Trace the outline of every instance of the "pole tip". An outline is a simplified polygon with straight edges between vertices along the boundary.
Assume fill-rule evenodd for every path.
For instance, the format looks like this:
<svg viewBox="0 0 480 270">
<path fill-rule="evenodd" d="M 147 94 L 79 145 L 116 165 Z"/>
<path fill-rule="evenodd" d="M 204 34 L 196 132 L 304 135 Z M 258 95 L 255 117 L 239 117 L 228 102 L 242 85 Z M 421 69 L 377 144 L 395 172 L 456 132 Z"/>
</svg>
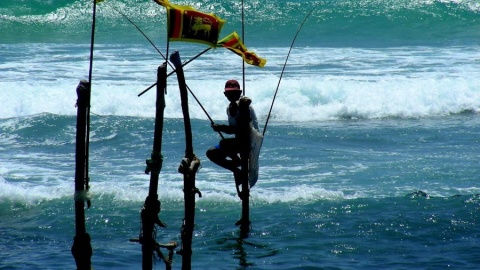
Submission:
<svg viewBox="0 0 480 270">
<path fill-rule="evenodd" d="M 174 51 L 170 56 L 170 61 L 176 66 L 180 65 L 181 67 L 181 61 L 180 56 L 178 51 Z"/>
</svg>

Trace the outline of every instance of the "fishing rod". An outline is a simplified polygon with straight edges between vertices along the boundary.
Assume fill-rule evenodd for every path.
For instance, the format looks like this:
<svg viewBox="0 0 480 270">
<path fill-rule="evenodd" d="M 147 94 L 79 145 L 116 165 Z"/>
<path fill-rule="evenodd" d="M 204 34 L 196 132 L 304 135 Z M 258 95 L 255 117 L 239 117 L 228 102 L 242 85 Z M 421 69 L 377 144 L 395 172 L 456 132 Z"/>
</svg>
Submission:
<svg viewBox="0 0 480 270">
<path fill-rule="evenodd" d="M 91 95 L 92 76 L 93 70 L 93 63 L 94 43 L 95 37 L 96 15 L 96 9 L 97 1 L 99 2 L 99 0 L 94 0 L 93 1 L 92 23 L 91 36 L 90 56 L 89 65 L 89 76 L 88 74 L 89 90 L 90 94 L 88 95 Z M 86 170 L 86 175 L 87 183 L 86 181 L 87 188 L 88 190 L 88 178 L 89 180 L 88 173 L 89 163 L 88 159 L 89 155 L 89 144 L 90 122 L 90 98 L 89 96 L 89 101 L 87 105 L 88 107 L 87 119 L 86 142 L 86 166 L 85 164 Z"/>
<path fill-rule="evenodd" d="M 144 36 L 147 40 L 156 50 L 162 57 L 165 61 L 168 61 L 166 57 L 147 35 L 142 31 L 138 25 L 133 22 L 130 18 L 120 11 L 114 7 L 109 5 L 109 6 L 121 15 L 131 24 Z M 200 56 L 205 53 L 212 48 L 210 47 L 188 61 L 184 62 L 182 65 L 182 67 L 189 63 Z M 150 86 L 145 90 L 138 95 L 139 96 L 143 95 L 145 92 L 156 86 L 157 82 L 156 82 Z M 175 69 L 173 65 L 169 62 L 168 62 L 169 66 L 173 69 Z M 174 73 L 175 73 L 175 70 L 171 72 L 166 76 L 168 77 Z"/>
<path fill-rule="evenodd" d="M 276 89 L 270 108 L 264 128 L 262 135 L 264 137 L 267 127 L 271 114 L 274 103 L 277 95 L 282 78 L 289 58 L 290 54 L 295 42 L 298 35 L 303 26 L 308 18 L 313 12 L 320 4 L 321 3 L 317 3 L 310 11 L 306 16 L 299 27 L 293 39 L 290 47 L 284 64 L 281 73 Z"/>
<path fill-rule="evenodd" d="M 205 53 L 211 49 L 211 47 L 208 48 L 198 54 L 194 57 L 187 61 L 181 64 L 183 65 L 180 66 L 184 67 L 185 66 Z M 157 84 L 155 81 L 155 83 L 151 85 L 143 91 L 137 95 L 139 97 L 155 86 Z M 173 71 L 172 71 L 166 76 L 168 77 L 176 72 L 175 68 L 174 68 L 170 62 L 169 61 L 169 65 L 172 67 Z M 191 91 L 190 89 L 189 91 Z M 163 55 L 162 56 L 163 58 Z"/>
<path fill-rule="evenodd" d="M 142 34 L 164 59 L 164 60 L 168 60 L 166 58 L 145 33 L 131 20 L 124 14 L 116 9 L 117 8 L 111 7 L 124 17 Z M 186 85 L 187 89 L 197 102 L 208 118 L 213 125 L 214 122 L 213 120 L 210 116 L 202 104 L 190 88 Z M 181 65 L 182 68 L 188 64 L 202 55 L 209 51 L 213 47 L 209 47 L 204 50 L 192 58 L 187 61 L 183 62 Z M 155 83 L 151 85 L 143 91 L 137 95 L 139 97 L 146 93 L 149 90 L 157 85 L 157 81 Z M 174 66 L 169 62 L 168 63 L 173 70 L 166 76 L 168 77 L 176 72 L 176 70 Z M 219 132 L 220 136 L 224 139 L 223 133 Z"/>
<path fill-rule="evenodd" d="M 167 77 L 175 73 L 175 67 L 169 62 L 168 61 L 166 57 L 158 48 L 153 42 L 138 26 L 138 25 L 133 22 L 130 18 L 120 11 L 114 7 L 109 5 L 109 6 L 121 15 L 140 32 L 147 40 L 156 50 L 169 65 L 173 70 L 173 71 L 168 74 Z M 198 54 L 189 60 L 182 63 L 182 67 L 183 67 L 199 57 L 210 50 L 211 46 Z M 149 90 L 157 85 L 157 81 L 143 91 L 137 95 L 139 97 L 146 93 Z M 193 94 L 191 90 L 188 88 L 189 92 Z M 198 99 L 194 98 L 198 101 L 199 103 Z"/>
<path fill-rule="evenodd" d="M 169 62 L 168 62 L 166 57 L 158 48 L 148 36 L 130 19 L 123 13 L 114 7 L 110 5 L 109 6 L 121 15 L 141 33 L 149 42 L 169 65 L 173 70 L 166 76 L 168 77 L 176 72 L 175 67 Z M 194 98 L 208 118 L 213 125 L 215 123 L 202 104 L 190 88 L 186 85 L 187 89 Z M 187 61 L 186 61 L 181 64 L 182 68 L 188 64 L 202 55 L 209 51 L 213 47 L 209 47 Z M 156 86 L 158 82 L 155 82 L 140 93 L 136 96 L 140 97 L 152 88 Z M 218 132 L 222 139 L 224 139 L 223 133 Z"/>
<path fill-rule="evenodd" d="M 210 121 L 212 125 L 213 123 L 214 125 L 214 121 L 213 120 L 208 113 L 204 107 L 193 92 L 189 87 L 187 84 L 186 87 L 190 93 L 194 98 L 197 102 L 200 107 L 204 112 Z M 225 139 L 223 135 L 219 130 L 218 133 L 222 139 Z"/>
<path fill-rule="evenodd" d="M 176 70 L 163 54 L 148 36 L 130 19 L 123 13 L 114 7 L 109 5 L 113 9 L 123 16 L 128 21 L 143 35 L 156 50 L 169 65 L 173 70 L 166 76 L 168 77 L 176 72 Z M 189 87 L 186 85 L 189 92 L 194 98 L 205 114 L 210 121 L 213 126 L 214 122 L 200 101 Z M 181 65 L 182 68 L 208 51 L 213 47 L 209 47 L 187 61 L 183 62 Z M 158 82 L 155 82 L 140 93 L 136 96 L 140 97 L 152 88 L 156 86 Z M 226 139 L 220 131 L 218 133 L 222 139 Z M 246 80 L 243 80 L 244 85 Z M 245 90 L 245 84 L 244 86 L 244 92 Z M 242 32 L 243 34 L 243 29 Z"/>
<path fill-rule="evenodd" d="M 114 7 L 110 5 L 109 6 L 121 15 L 127 20 L 142 34 L 157 51 L 163 58 L 165 60 L 167 60 L 165 56 L 162 53 L 155 45 L 153 42 L 138 26 L 123 13 Z M 172 67 L 173 69 L 173 67 L 169 62 L 170 67 Z M 157 84 L 155 83 L 156 84 L 150 87 L 151 88 Z"/>
</svg>

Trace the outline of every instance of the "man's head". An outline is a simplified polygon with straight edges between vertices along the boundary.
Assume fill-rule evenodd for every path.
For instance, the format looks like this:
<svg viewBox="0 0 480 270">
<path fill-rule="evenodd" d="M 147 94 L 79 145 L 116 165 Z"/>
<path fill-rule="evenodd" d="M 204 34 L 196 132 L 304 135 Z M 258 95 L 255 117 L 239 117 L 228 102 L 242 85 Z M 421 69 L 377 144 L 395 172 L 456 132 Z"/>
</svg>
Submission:
<svg viewBox="0 0 480 270">
<path fill-rule="evenodd" d="M 240 88 L 240 86 L 237 80 L 228 80 L 225 85 L 224 93 L 227 98 L 230 102 L 233 102 L 238 101 L 242 93 L 242 91 Z"/>
</svg>

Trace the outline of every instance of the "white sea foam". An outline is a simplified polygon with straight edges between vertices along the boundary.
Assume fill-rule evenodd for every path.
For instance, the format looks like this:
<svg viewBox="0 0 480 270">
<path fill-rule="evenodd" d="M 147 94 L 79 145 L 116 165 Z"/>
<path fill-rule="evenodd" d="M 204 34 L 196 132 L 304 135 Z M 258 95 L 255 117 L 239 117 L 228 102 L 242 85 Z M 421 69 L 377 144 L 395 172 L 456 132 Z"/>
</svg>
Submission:
<svg viewBox="0 0 480 270">
<path fill-rule="evenodd" d="M 480 48 L 443 48 L 409 47 L 389 49 L 327 48 L 294 48 L 283 76 L 272 112 L 272 120 L 277 121 L 311 121 L 345 118 L 416 117 L 453 114 L 465 111 L 478 111 L 480 107 L 480 80 L 477 73 L 480 68 Z M 44 45 L 40 44 L 35 48 L 24 48 L 24 52 L 1 64 L 0 87 L 3 105 L 0 109 L 0 117 L 5 118 L 36 114 L 46 112 L 65 115 L 75 115 L 76 87 L 80 79 L 85 79 L 88 71 L 88 47 L 76 46 Z M 161 58 L 149 48 L 99 45 L 95 55 L 92 92 L 92 112 L 101 115 L 154 116 L 155 94 L 153 89 L 140 97 L 136 95 L 155 82 L 157 65 L 161 63 Z M 231 78 L 242 79 L 240 58 L 228 51 L 217 49 L 195 60 L 185 68 L 186 82 L 213 119 L 224 119 L 226 102 L 222 93 L 224 81 Z M 256 51 L 268 60 L 266 68 L 246 67 L 246 94 L 253 99 L 253 104 L 260 118 L 265 118 L 269 111 L 285 58 L 287 48 L 271 48 Z M 175 118 L 182 116 L 176 79 L 174 75 L 169 77 L 165 113 L 166 117 Z M 191 117 L 202 119 L 208 118 L 190 95 Z M 197 49 L 185 52 L 184 61 L 194 56 Z M 15 45 L 3 46 L 8 50 L 15 50 Z M 17 61 L 22 56 L 29 59 Z"/>
</svg>

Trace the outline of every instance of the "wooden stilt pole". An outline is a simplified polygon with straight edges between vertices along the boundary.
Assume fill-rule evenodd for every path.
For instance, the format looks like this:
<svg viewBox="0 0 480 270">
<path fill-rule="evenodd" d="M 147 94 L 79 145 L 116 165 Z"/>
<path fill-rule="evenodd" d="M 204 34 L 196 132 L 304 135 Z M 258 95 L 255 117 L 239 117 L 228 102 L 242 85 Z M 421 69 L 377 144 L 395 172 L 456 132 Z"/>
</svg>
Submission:
<svg viewBox="0 0 480 270">
<path fill-rule="evenodd" d="M 90 119 L 90 107 L 93 58 L 96 16 L 96 1 L 93 0 L 93 4 L 90 51 L 89 72 L 88 81 L 81 80 L 77 88 L 77 127 L 76 142 L 75 165 L 75 193 L 74 197 L 75 203 L 75 228 L 76 234 L 71 251 L 77 266 L 77 270 L 91 270 L 91 259 L 92 253 L 91 240 L 89 235 L 86 231 L 85 218 L 85 200 L 90 208 L 90 202 L 87 196 L 89 185 L 88 166 L 89 168 L 89 141 Z"/>
<path fill-rule="evenodd" d="M 90 83 L 86 81 L 81 81 L 77 88 L 77 131 L 76 135 L 75 174 L 75 193 L 74 197 L 75 201 L 75 230 L 76 234 L 71 251 L 75 259 L 78 270 L 91 270 L 91 263 L 92 249 L 89 235 L 86 231 L 85 216 L 85 201 L 87 201 L 88 183 L 88 156 L 87 152 L 88 144 L 88 120 L 90 105 Z"/>
<path fill-rule="evenodd" d="M 178 51 L 171 54 L 170 60 L 175 66 L 180 90 L 182 111 L 183 111 L 186 142 L 185 158 L 181 162 L 179 169 L 179 172 L 184 175 L 184 196 L 185 216 L 182 228 L 181 238 L 182 240 L 182 249 L 178 253 L 182 255 L 182 270 L 191 270 L 192 242 L 194 226 L 195 210 L 195 195 L 198 194 L 201 198 L 201 194 L 195 186 L 195 176 L 200 164 L 200 160 L 195 155 L 193 149 L 193 142 L 188 103 L 188 93 L 181 61 Z"/>
<path fill-rule="evenodd" d="M 241 99 L 239 103 L 239 114 L 240 112 L 238 123 L 239 127 L 239 131 L 236 135 L 240 143 L 241 147 L 240 155 L 241 159 L 242 183 L 241 200 L 242 198 L 242 215 L 240 220 L 236 225 L 240 225 L 241 237 L 247 237 L 250 230 L 250 225 L 249 212 L 250 214 L 249 201 L 250 193 L 248 177 L 249 161 L 249 157 L 251 145 L 250 140 L 250 111 L 249 106 L 252 100 L 248 99 Z"/>
<path fill-rule="evenodd" d="M 153 266 L 153 254 L 159 248 L 155 238 L 155 224 L 162 227 L 165 227 L 165 223 L 161 222 L 158 216 L 161 209 L 160 201 L 158 199 L 158 182 L 163 160 L 161 152 L 165 102 L 166 74 L 166 65 L 165 63 L 158 68 L 157 77 L 157 92 L 155 124 L 153 146 L 151 158 L 146 161 L 147 165 L 145 172 L 146 174 L 150 173 L 150 178 L 149 193 L 146 199 L 141 213 L 142 225 L 142 232 L 139 240 L 142 245 L 142 270 L 151 270 Z"/>
</svg>

